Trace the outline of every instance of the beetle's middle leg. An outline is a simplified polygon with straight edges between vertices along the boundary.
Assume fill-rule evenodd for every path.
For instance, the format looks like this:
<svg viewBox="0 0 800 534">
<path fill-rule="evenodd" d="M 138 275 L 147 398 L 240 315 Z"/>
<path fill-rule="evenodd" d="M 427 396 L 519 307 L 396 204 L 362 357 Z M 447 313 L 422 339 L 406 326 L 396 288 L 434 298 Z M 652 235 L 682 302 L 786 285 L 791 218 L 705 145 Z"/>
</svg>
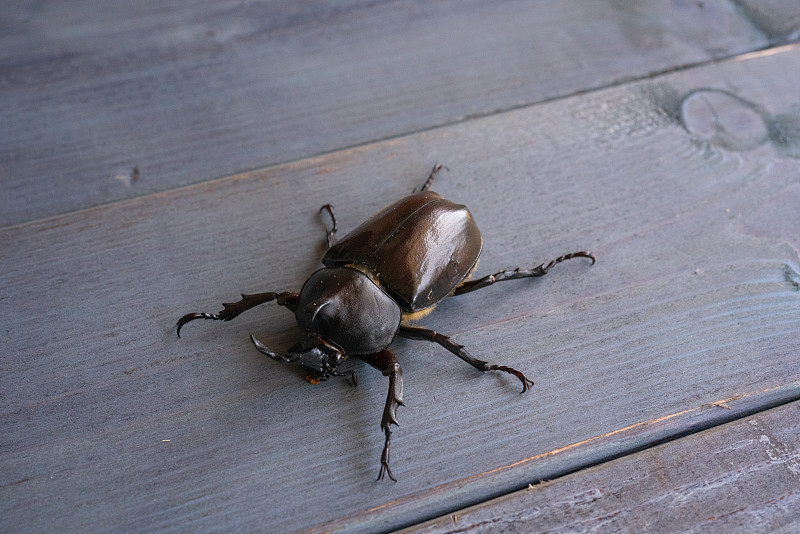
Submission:
<svg viewBox="0 0 800 534">
<path fill-rule="evenodd" d="M 496 370 L 511 374 L 518 378 L 523 384 L 522 394 L 534 385 L 533 381 L 529 380 L 522 372 L 510 367 L 497 365 L 475 358 L 465 350 L 465 347 L 455 342 L 447 336 L 440 334 L 436 331 L 420 327 L 401 324 L 397 335 L 410 339 L 431 341 L 439 344 L 451 352 L 477 369 L 483 372 Z"/>
<path fill-rule="evenodd" d="M 581 251 L 563 255 L 553 260 L 546 265 L 541 264 L 531 269 L 523 270 L 518 268 L 509 270 L 505 270 L 476 280 L 463 281 L 454 291 L 453 295 L 459 295 L 483 288 L 498 282 L 524 278 L 537 277 L 543 276 L 556 264 L 566 260 L 578 257 L 582 257 L 590 259 L 594 265 L 595 258 L 590 251 Z"/>
<path fill-rule="evenodd" d="M 381 468 L 379 473 L 378 480 L 383 480 L 386 474 L 391 480 L 396 481 L 389 467 L 391 433 L 390 424 L 398 425 L 396 414 L 397 408 L 404 405 L 403 398 L 403 391 L 402 370 L 394 354 L 388 350 L 384 350 L 377 353 L 359 356 L 365 362 L 382 371 L 383 375 L 389 377 L 389 388 L 381 422 L 381 427 L 385 435 L 385 442 L 381 457 Z"/>
</svg>

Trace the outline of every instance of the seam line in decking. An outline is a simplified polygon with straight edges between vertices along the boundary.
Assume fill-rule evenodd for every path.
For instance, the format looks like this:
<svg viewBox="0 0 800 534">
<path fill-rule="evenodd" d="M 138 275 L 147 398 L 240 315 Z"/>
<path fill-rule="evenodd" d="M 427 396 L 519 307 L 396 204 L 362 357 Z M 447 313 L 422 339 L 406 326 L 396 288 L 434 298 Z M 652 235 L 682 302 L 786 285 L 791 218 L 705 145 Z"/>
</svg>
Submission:
<svg viewBox="0 0 800 534">
<path fill-rule="evenodd" d="M 566 476 L 739 420 L 800 400 L 800 380 L 758 391 L 741 394 L 638 423 L 540 454 L 463 479 L 453 481 L 430 489 L 421 494 L 410 495 L 357 515 L 320 525 L 304 532 L 360 531 L 381 532 L 392 531 L 410 527 L 512 494 L 525 489 L 532 490 L 541 483 L 554 481 Z M 450 498 L 450 502 L 442 502 L 445 496 Z M 468 488 L 473 484 L 479 484 L 474 488 Z"/>
<path fill-rule="evenodd" d="M 0 231 L 22 227 L 106 207 L 139 201 L 147 197 L 154 198 L 193 187 L 203 187 L 224 180 L 246 177 L 256 172 L 265 172 L 269 170 L 313 160 L 333 154 L 353 150 L 454 126 L 474 120 L 513 112 L 524 109 L 556 102 L 596 92 L 644 81 L 674 73 L 732 61 L 737 61 L 786 52 L 800 46 L 800 41 L 777 46 L 771 45 L 741 53 L 724 56 L 700 62 L 688 63 L 661 70 L 644 73 L 640 75 L 623 77 L 610 83 L 586 88 L 545 98 L 535 101 L 496 109 L 491 111 L 469 114 L 457 119 L 421 128 L 318 152 L 300 157 L 276 162 L 265 166 L 247 169 L 202 181 L 113 201 L 96 204 L 92 206 L 27 221 L 0 226 Z"/>
</svg>

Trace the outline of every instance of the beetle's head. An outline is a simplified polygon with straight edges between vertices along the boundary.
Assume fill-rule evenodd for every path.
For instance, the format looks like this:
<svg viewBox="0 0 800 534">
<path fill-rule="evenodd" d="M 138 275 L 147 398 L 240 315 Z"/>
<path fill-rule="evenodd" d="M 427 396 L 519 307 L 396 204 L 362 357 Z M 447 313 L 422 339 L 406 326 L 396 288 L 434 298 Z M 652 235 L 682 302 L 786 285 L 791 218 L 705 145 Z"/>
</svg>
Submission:
<svg viewBox="0 0 800 534">
<path fill-rule="evenodd" d="M 340 373 L 336 370 L 346 357 L 340 348 L 313 333 L 306 333 L 303 339 L 290 349 L 289 353 L 285 355 L 278 354 L 272 351 L 252 335 L 250 339 L 260 352 L 278 361 L 302 365 L 308 374 L 308 379 L 313 382 L 326 380 L 331 376 L 342 376 L 347 375 L 352 376 L 355 384 L 355 377 L 352 371 Z"/>
<path fill-rule="evenodd" d="M 399 328 L 401 311 L 396 302 L 363 272 L 349 267 L 322 268 L 311 275 L 301 290 L 295 312 L 298 323 L 308 335 L 327 345 L 304 350 L 330 352 L 328 346 L 340 349 L 346 355 L 362 355 L 374 353 L 387 348 L 393 340 Z M 305 339 L 299 344 L 314 343 Z"/>
<path fill-rule="evenodd" d="M 290 356 L 294 357 L 296 362 L 301 364 L 308 373 L 310 378 L 314 380 L 325 380 L 331 376 L 337 374 L 336 370 L 346 357 L 340 348 L 325 340 L 318 335 L 313 333 L 306 333 L 302 341 L 296 344 L 290 351 Z"/>
</svg>

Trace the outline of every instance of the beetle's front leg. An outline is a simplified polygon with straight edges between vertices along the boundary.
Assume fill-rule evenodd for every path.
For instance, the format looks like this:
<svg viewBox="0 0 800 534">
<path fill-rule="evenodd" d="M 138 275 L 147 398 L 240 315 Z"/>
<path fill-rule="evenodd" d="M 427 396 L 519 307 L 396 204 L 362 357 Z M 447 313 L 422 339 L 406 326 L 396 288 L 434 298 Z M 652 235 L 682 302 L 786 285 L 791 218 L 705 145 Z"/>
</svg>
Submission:
<svg viewBox="0 0 800 534">
<path fill-rule="evenodd" d="M 511 367 L 492 364 L 482 360 L 475 358 L 467 352 L 463 346 L 453 341 L 447 336 L 440 334 L 436 331 L 424 328 L 401 324 L 397 335 L 407 338 L 418 340 L 424 340 L 434 342 L 442 346 L 477 369 L 483 372 L 495 370 L 505 372 L 513 375 L 519 379 L 523 385 L 522 394 L 535 384 L 530 380 L 521 372 Z"/>
<path fill-rule="evenodd" d="M 391 433 L 390 424 L 398 425 L 396 416 L 397 408 L 404 405 L 403 398 L 403 391 L 402 370 L 394 354 L 386 349 L 377 353 L 359 357 L 364 361 L 382 371 L 383 375 L 389 377 L 389 388 L 381 422 L 381 427 L 385 435 L 385 442 L 381 457 L 381 468 L 377 480 L 383 480 L 386 475 L 392 480 L 396 481 L 389 467 Z"/>
<path fill-rule="evenodd" d="M 217 314 L 201 313 L 192 313 L 184 315 L 177 323 L 177 334 L 179 338 L 181 329 L 187 323 L 196 319 L 204 319 L 228 321 L 233 319 L 243 312 L 261 304 L 269 302 L 277 298 L 277 303 L 282 306 L 289 308 L 291 311 L 295 311 L 298 297 L 298 294 L 289 292 L 276 293 L 275 291 L 250 295 L 242 294 L 242 299 L 234 303 L 223 303 L 223 310 Z"/>
</svg>

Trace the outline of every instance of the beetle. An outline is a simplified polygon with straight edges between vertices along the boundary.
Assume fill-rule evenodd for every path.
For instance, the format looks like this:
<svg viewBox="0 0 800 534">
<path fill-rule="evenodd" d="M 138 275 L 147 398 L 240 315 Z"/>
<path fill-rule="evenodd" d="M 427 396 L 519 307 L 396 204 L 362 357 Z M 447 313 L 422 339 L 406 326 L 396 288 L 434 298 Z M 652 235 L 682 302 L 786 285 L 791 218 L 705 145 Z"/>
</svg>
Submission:
<svg viewBox="0 0 800 534">
<path fill-rule="evenodd" d="M 385 437 L 378 480 L 395 479 L 389 467 L 391 425 L 397 425 L 397 408 L 404 405 L 402 369 L 389 347 L 397 336 L 437 343 L 480 371 L 499 371 L 511 374 L 521 381 L 523 394 L 534 384 L 521 371 L 475 358 L 461 345 L 433 330 L 408 324 L 424 315 L 445 298 L 471 292 L 502 281 L 543 276 L 556 264 L 569 259 L 583 257 L 595 262 L 595 256 L 589 251 L 573 252 L 532 268 L 505 270 L 474 280 L 468 280 L 476 265 L 482 249 L 481 233 L 467 207 L 445 199 L 430 189 L 442 165 L 436 164 L 419 191 L 391 204 L 367 220 L 340 241 L 336 240 L 336 219 L 331 204 L 323 205 L 319 213 L 327 212 L 331 220 L 330 228 L 326 230 L 328 248 L 322 260 L 324 267 L 311 274 L 298 293 L 288 291 L 241 295 L 241 301 L 224 304 L 219 314 L 188 313 L 177 321 L 177 335 L 188 322 L 198 319 L 230 321 L 246 310 L 274 300 L 294 313 L 304 335 L 286 354 L 277 354 L 251 335 L 250 339 L 259 352 L 279 362 L 298 364 L 304 368 L 309 382 L 318 383 L 334 376 L 347 377 L 357 386 L 355 371 L 338 371 L 348 355 L 359 358 L 389 376 L 389 388 L 380 425 Z"/>
</svg>

